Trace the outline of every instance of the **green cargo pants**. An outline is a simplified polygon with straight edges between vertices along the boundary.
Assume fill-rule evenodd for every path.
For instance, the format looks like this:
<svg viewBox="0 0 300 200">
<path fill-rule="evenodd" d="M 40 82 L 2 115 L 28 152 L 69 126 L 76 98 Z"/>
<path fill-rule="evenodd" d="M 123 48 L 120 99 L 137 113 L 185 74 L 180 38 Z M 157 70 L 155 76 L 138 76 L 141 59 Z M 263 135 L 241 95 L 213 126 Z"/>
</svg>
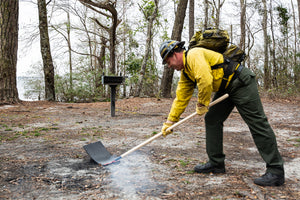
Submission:
<svg viewBox="0 0 300 200">
<path fill-rule="evenodd" d="M 283 160 L 278 150 L 275 135 L 270 125 L 264 112 L 262 104 L 259 96 L 255 78 L 255 74 L 248 69 L 244 67 L 237 78 L 231 82 L 226 91 L 229 95 L 229 98 L 211 107 L 205 117 L 206 133 L 206 149 L 209 159 L 212 164 L 222 166 L 224 165 L 225 155 L 223 152 L 223 123 L 228 117 L 235 106 L 249 128 L 255 143 L 260 154 L 266 163 L 267 172 L 283 175 L 284 173 Z M 219 92 L 215 94 L 214 100 L 223 94 Z"/>
</svg>

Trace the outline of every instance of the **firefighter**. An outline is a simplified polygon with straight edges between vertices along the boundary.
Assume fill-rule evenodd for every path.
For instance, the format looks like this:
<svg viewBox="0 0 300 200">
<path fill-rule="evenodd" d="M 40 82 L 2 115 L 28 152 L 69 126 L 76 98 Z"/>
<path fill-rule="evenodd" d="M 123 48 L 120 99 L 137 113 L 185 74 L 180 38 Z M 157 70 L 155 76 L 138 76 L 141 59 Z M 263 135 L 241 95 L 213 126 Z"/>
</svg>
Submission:
<svg viewBox="0 0 300 200">
<path fill-rule="evenodd" d="M 170 126 L 179 121 L 180 116 L 184 111 L 194 92 L 195 85 L 198 89 L 196 110 L 199 115 L 205 115 L 206 141 L 206 150 L 209 160 L 204 164 L 199 164 L 195 166 L 194 171 L 198 173 L 225 173 L 225 155 L 223 151 L 223 123 L 228 117 L 235 106 L 248 126 L 258 150 L 266 165 L 266 171 L 264 175 L 255 179 L 253 183 L 263 186 L 279 186 L 285 183 L 283 160 L 278 150 L 275 135 L 265 115 L 258 91 L 255 79 L 255 74 L 247 68 L 240 64 L 237 65 L 233 74 L 229 76 L 225 89 L 220 89 L 224 72 L 223 68 L 211 69 L 211 67 L 224 62 L 223 55 L 217 52 L 207 49 L 198 47 L 190 49 L 187 54 L 184 45 L 185 42 L 170 40 L 162 43 L 160 47 L 160 54 L 164 64 L 168 64 L 168 67 L 181 72 L 181 74 L 176 91 L 176 97 L 173 102 L 167 120 L 162 127 L 162 132 L 164 136 L 172 133 L 172 130 L 167 130 Z M 212 92 L 215 92 L 214 99 L 216 99 L 225 93 L 229 93 L 229 98 L 208 109 Z"/>
</svg>

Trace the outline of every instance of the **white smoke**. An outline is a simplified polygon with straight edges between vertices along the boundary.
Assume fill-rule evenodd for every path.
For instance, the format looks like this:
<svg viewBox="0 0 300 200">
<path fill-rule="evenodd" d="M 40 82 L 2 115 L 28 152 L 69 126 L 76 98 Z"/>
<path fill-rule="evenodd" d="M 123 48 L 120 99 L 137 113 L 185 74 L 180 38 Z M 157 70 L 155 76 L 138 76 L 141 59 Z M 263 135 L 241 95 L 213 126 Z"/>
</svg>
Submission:
<svg viewBox="0 0 300 200">
<path fill-rule="evenodd" d="M 119 197 L 122 199 L 131 199 L 129 200 L 141 199 L 141 195 L 144 195 L 149 192 L 154 188 L 156 188 L 156 183 L 153 179 L 152 173 L 151 162 L 148 157 L 136 152 L 132 154 L 121 159 L 118 164 L 112 164 L 108 166 L 108 169 L 111 173 L 111 186 L 119 191 Z"/>
</svg>

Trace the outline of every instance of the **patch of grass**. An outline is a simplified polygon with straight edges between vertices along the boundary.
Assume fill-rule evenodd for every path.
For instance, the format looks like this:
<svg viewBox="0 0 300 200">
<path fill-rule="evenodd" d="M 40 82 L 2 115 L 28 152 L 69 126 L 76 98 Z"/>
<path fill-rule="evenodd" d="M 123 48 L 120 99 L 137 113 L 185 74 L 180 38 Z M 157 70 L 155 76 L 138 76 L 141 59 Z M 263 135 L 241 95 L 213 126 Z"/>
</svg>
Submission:
<svg viewBox="0 0 300 200">
<path fill-rule="evenodd" d="M 27 131 L 19 132 L 19 133 L 24 136 L 28 136 L 26 135 L 30 132 L 26 130 Z"/>
<path fill-rule="evenodd" d="M 18 138 L 20 136 L 15 135 L 14 136 L 6 139 L 8 141 L 12 141 Z"/>
<path fill-rule="evenodd" d="M 49 131 L 49 128 L 45 128 L 43 127 L 38 129 L 41 131 Z"/>
<path fill-rule="evenodd" d="M 82 133 L 79 135 L 86 136 L 88 136 L 86 137 L 90 136 L 90 133 Z"/>
<path fill-rule="evenodd" d="M 20 137 L 30 138 L 33 137 L 38 137 L 42 136 L 42 132 L 44 131 L 45 132 L 50 130 L 49 128 L 45 127 L 40 127 L 33 129 L 35 130 L 31 130 L 17 131 L 19 132 L 13 131 L 13 129 L 8 127 L 4 130 L 10 133 L 8 134 L 10 135 L 5 134 L 0 136 L 0 141 L 12 141 Z M 18 126 L 20 126 L 19 124 Z"/>
<path fill-rule="evenodd" d="M 7 141 L 11 141 L 16 139 L 20 137 L 20 134 L 15 132 L 11 133 L 2 135 L 0 135 L 0 142 Z"/>
<path fill-rule="evenodd" d="M 2 124 L 0 125 L 4 128 L 8 128 L 8 125 L 4 124 Z"/>
<path fill-rule="evenodd" d="M 179 160 L 180 164 L 180 165 L 184 167 L 188 165 L 189 161 Z"/>
<path fill-rule="evenodd" d="M 46 132 L 52 130 L 57 130 L 60 128 L 56 127 L 39 127 L 35 129 L 34 128 L 33 132 L 39 131 L 38 132 L 42 131 Z"/>
<path fill-rule="evenodd" d="M 36 132 L 35 131 L 34 136 L 39 137 L 37 136 L 41 136 L 41 133 L 40 132 Z"/>
<path fill-rule="evenodd" d="M 194 174 L 196 172 L 194 170 L 190 170 L 185 173 L 189 174 Z"/>
<path fill-rule="evenodd" d="M 192 183 L 187 180 L 182 181 L 186 184 L 190 184 Z"/>
<path fill-rule="evenodd" d="M 153 130 L 152 135 L 156 135 L 157 133 L 158 132 L 154 131 Z"/>
<path fill-rule="evenodd" d="M 298 147 L 300 146 L 300 138 L 295 138 L 297 139 L 294 138 L 292 139 L 287 139 L 287 141 L 292 142 L 290 141 L 295 142 L 299 142 L 297 144 L 293 144 L 293 146 Z"/>
</svg>

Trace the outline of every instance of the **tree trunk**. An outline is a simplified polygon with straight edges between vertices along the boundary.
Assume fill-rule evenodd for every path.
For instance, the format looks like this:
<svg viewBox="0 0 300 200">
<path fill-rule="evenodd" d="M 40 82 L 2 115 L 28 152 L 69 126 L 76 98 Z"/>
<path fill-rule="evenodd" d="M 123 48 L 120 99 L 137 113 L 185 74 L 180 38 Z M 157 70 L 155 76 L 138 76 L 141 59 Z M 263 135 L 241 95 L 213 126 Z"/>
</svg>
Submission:
<svg viewBox="0 0 300 200">
<path fill-rule="evenodd" d="M 180 0 L 178 5 L 174 23 L 172 33 L 171 39 L 174 40 L 180 41 L 184 23 L 185 15 L 186 17 L 186 12 L 187 4 L 188 0 Z M 165 65 L 160 89 L 162 97 L 166 98 L 170 98 L 171 96 L 172 81 L 173 79 L 174 69 L 170 68 L 169 68 Z"/>
<path fill-rule="evenodd" d="M 294 41 L 293 58 L 292 66 L 294 77 L 294 85 L 299 89 L 300 84 L 299 77 L 299 68 L 300 68 L 297 64 L 297 49 L 298 45 L 297 38 L 297 34 L 296 19 L 296 15 L 293 3 L 293 1 L 291 0 L 292 10 L 293 23 L 294 33 Z"/>
<path fill-rule="evenodd" d="M 246 0 L 240 0 L 240 7 L 241 11 L 240 20 L 240 26 L 241 32 L 240 43 L 239 45 L 241 49 L 245 51 L 245 44 L 246 32 L 245 28 L 246 20 Z"/>
<path fill-rule="evenodd" d="M 73 84 L 73 74 L 72 59 L 72 55 L 71 38 L 71 28 L 70 15 L 68 10 L 67 15 L 67 26 L 66 24 L 67 32 L 67 40 L 68 46 L 69 62 L 69 80 L 71 95 L 71 99 L 72 103 L 74 101 Z"/>
<path fill-rule="evenodd" d="M 15 103 L 19 102 L 17 87 L 16 82 L 16 69 L 17 61 L 18 39 L 18 21 L 19 5 L 18 0 L 1 0 L 0 3 L 0 103 Z"/>
<path fill-rule="evenodd" d="M 288 85 L 288 80 L 290 79 L 289 74 L 289 69 L 290 63 L 288 62 L 289 60 L 289 23 L 290 15 L 287 8 L 282 6 L 283 5 L 280 5 L 276 7 L 276 9 L 278 12 L 278 17 L 280 26 L 280 30 L 282 34 L 283 38 L 282 36 L 283 45 L 282 43 L 282 49 L 280 52 L 282 55 L 283 56 L 281 62 L 279 66 L 281 67 L 280 72 L 280 76 L 281 76 L 280 80 L 281 88 L 283 88 L 287 89 Z"/>
<path fill-rule="evenodd" d="M 204 16 L 205 14 L 204 19 L 204 29 L 207 29 L 208 27 L 208 16 L 209 4 L 208 0 L 204 0 Z"/>
<path fill-rule="evenodd" d="M 194 34 L 194 18 L 195 20 L 194 15 L 194 0 L 189 0 L 189 40 L 191 39 Z"/>
<path fill-rule="evenodd" d="M 147 21 L 148 21 L 147 30 L 147 35 L 145 53 L 144 58 L 142 62 L 139 79 L 138 78 L 137 88 L 134 96 L 140 96 L 142 90 L 144 79 L 145 73 L 150 52 L 151 48 L 151 44 L 153 37 L 152 36 L 153 23 L 157 16 L 158 12 L 158 0 L 154 0 L 155 4 L 155 8 L 151 16 L 145 16 Z"/>
<path fill-rule="evenodd" d="M 101 37 L 100 42 L 101 40 L 100 52 L 98 57 L 97 58 L 98 65 L 99 67 L 97 69 L 97 73 L 101 73 L 98 75 L 102 75 L 104 73 L 105 69 L 105 59 L 106 47 L 107 39 L 103 37 Z M 101 78 L 100 76 L 96 76 L 99 77 L 96 80 L 96 88 L 100 87 L 102 83 Z"/>
<path fill-rule="evenodd" d="M 277 75 L 278 77 L 278 69 L 276 61 L 276 43 L 274 31 L 273 18 L 273 10 L 272 1 L 270 1 L 270 24 L 272 39 L 272 48 L 271 52 L 272 60 L 273 69 L 272 78 L 272 83 L 273 87 L 278 88 Z"/>
<path fill-rule="evenodd" d="M 267 23 L 267 7 L 266 0 L 262 0 L 263 6 L 263 18 L 262 25 L 264 41 L 264 87 L 265 89 L 269 89 L 270 87 L 270 73 L 269 66 L 268 45 L 269 41 L 268 43 Z"/>
<path fill-rule="evenodd" d="M 299 17 L 298 23 L 299 33 L 300 31 L 300 0 L 297 0 L 298 8 L 298 19 Z"/>
<path fill-rule="evenodd" d="M 40 39 L 41 51 L 43 63 L 44 72 L 45 88 L 45 99 L 48 101 L 55 101 L 55 96 L 54 75 L 54 68 L 51 54 L 48 30 L 47 13 L 46 4 L 45 0 L 38 0 L 39 20 Z"/>
<path fill-rule="evenodd" d="M 217 2 L 216 4 L 216 0 L 213 0 L 213 4 L 216 11 L 216 14 L 214 18 L 215 26 L 217 28 L 219 28 L 220 22 L 221 9 L 225 1 L 226 0 L 223 0 L 221 3 L 221 0 L 217 0 Z"/>
</svg>

